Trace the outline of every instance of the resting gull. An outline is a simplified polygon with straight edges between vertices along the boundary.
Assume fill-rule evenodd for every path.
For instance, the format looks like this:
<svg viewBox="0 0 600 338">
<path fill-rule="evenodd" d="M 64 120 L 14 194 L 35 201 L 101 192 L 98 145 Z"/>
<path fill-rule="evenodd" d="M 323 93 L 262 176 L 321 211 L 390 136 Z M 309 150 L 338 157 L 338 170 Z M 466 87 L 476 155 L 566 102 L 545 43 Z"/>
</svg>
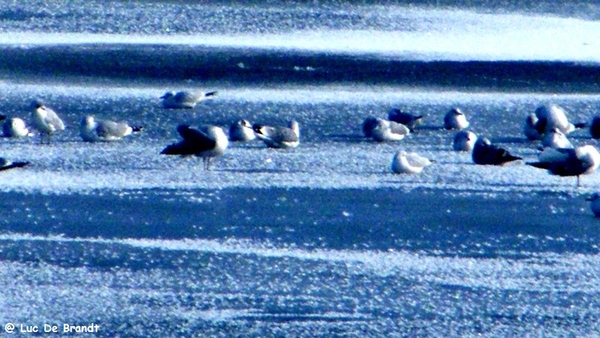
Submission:
<svg viewBox="0 0 600 338">
<path fill-rule="evenodd" d="M 586 200 L 591 202 L 590 205 L 592 211 L 596 217 L 600 217 L 600 193 L 596 192 L 595 193 L 590 196 L 591 197 L 586 198 Z"/>
<path fill-rule="evenodd" d="M 527 118 L 524 131 L 527 137 L 531 139 L 535 139 L 535 133 L 529 129 L 532 122 L 535 129 L 540 136 L 545 134 L 556 128 L 565 135 L 573 131 L 577 128 L 583 128 L 587 124 L 583 123 L 573 124 L 569 122 L 565 110 L 557 105 L 552 104 L 548 105 L 541 105 L 534 111 L 535 119 L 530 115 Z"/>
<path fill-rule="evenodd" d="M 511 154 L 506 150 L 497 146 L 492 144 L 488 139 L 484 137 L 479 137 L 475 143 L 472 153 L 472 159 L 475 164 L 486 165 L 503 165 L 513 161 L 523 159 Z"/>
<path fill-rule="evenodd" d="M 194 93 L 187 91 L 181 91 L 177 92 L 171 91 L 167 91 L 164 95 L 160 97 L 163 107 L 167 109 L 190 109 L 195 108 L 196 104 L 206 99 L 214 97 L 218 93 L 215 91 L 203 93 Z"/>
<path fill-rule="evenodd" d="M 229 140 L 235 142 L 248 142 L 254 140 L 256 136 L 252 126 L 250 122 L 244 119 L 240 119 L 231 125 L 229 131 Z"/>
<path fill-rule="evenodd" d="M 409 153 L 403 150 L 396 153 L 393 158 L 391 166 L 392 171 L 397 174 L 415 174 L 419 173 L 427 166 L 431 165 L 432 161 L 413 152 Z"/>
<path fill-rule="evenodd" d="M 600 137 L 600 116 L 595 116 L 592 120 L 589 131 L 592 138 L 597 139 L 599 139 Z"/>
<path fill-rule="evenodd" d="M 20 118 L 15 117 L 13 118 L 9 118 L 4 121 L 3 128 L 3 135 L 6 137 L 23 137 L 32 135 L 29 130 L 26 126 L 25 121 Z"/>
<path fill-rule="evenodd" d="M 119 140 L 124 137 L 140 131 L 144 128 L 140 127 L 133 127 L 123 122 L 118 122 L 107 120 L 96 120 L 92 115 L 87 115 L 82 120 L 80 124 L 80 135 L 84 141 L 88 142 L 111 141 Z"/>
<path fill-rule="evenodd" d="M 263 125 L 254 125 L 253 129 L 254 129 L 256 136 L 264 142 L 269 148 L 294 148 L 298 146 L 300 134 L 298 121 L 293 120 L 289 122 L 288 127 L 280 126 L 275 127 Z"/>
<path fill-rule="evenodd" d="M 390 110 L 388 114 L 388 120 L 399 123 L 408 127 L 411 132 L 414 132 L 415 127 L 421 123 L 423 116 L 421 115 L 417 115 L 401 111 L 400 109 L 395 108 Z"/>
<path fill-rule="evenodd" d="M 454 129 L 459 130 L 465 129 L 469 126 L 469 122 L 468 122 L 464 113 L 458 108 L 453 108 L 444 116 L 444 128 L 448 130 Z"/>
<path fill-rule="evenodd" d="M 458 151 L 470 152 L 472 151 L 477 140 L 477 135 L 470 131 L 464 131 L 464 130 L 456 133 L 454 137 L 453 144 L 453 150 Z"/>
<path fill-rule="evenodd" d="M 372 137 L 372 130 L 377 126 L 378 122 L 378 118 L 372 116 L 368 116 L 363 122 L 362 127 L 362 129 L 364 136 L 369 138 Z"/>
<path fill-rule="evenodd" d="M 410 134 L 410 129 L 404 125 L 399 123 L 378 118 L 377 123 L 371 132 L 371 135 L 374 140 L 378 142 L 393 141 L 398 141 L 404 139 L 404 137 Z"/>
<path fill-rule="evenodd" d="M 542 140 L 542 147 L 559 148 L 573 148 L 572 144 L 564 134 L 557 128 L 554 128 L 545 134 Z"/>
</svg>

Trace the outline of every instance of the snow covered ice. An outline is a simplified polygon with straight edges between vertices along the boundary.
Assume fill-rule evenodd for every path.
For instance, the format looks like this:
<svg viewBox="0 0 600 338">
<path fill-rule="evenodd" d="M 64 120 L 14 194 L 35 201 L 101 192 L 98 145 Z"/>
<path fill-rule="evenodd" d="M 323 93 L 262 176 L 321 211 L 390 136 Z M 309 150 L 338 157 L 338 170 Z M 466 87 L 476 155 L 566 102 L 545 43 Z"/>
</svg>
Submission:
<svg viewBox="0 0 600 338">
<path fill-rule="evenodd" d="M 600 227 L 585 198 L 598 190 L 600 173 L 585 174 L 578 189 L 573 178 L 558 177 L 524 164 L 537 159 L 540 143 L 523 136 L 523 120 L 542 104 L 555 104 L 566 110 L 570 123 L 591 122 L 598 109 L 599 6 L 577 1 L 559 9 L 551 3 L 469 7 L 452 2 L 404 6 L 360 5 L 355 3 L 239 5 L 186 2 L 32 2 L 24 3 L 2 2 L 0 12 L 0 114 L 21 118 L 31 127 L 31 100 L 40 99 L 58 113 L 67 127 L 42 146 L 38 135 L 24 138 L 0 138 L 0 157 L 31 164 L 0 173 L 0 289 L 0 323 L 99 325 L 98 336 L 350 336 L 373 337 L 408 336 L 591 336 L 599 334 L 598 259 Z M 215 125 L 225 129 L 242 118 L 254 124 L 280 126 L 294 119 L 301 125 L 300 144 L 294 149 L 269 149 L 259 140 L 231 142 L 223 155 L 211 160 L 211 171 L 203 171 L 202 159 L 160 156 L 162 148 L 179 140 L 177 125 Z M 502 167 L 474 165 L 470 153 L 453 151 L 454 130 L 444 130 L 444 115 L 455 106 L 468 115 L 470 130 L 524 159 Z M 424 116 L 421 124 L 399 142 L 379 143 L 362 135 L 362 122 L 369 116 L 385 118 L 392 108 Z M 114 142 L 82 142 L 78 125 L 85 115 L 144 127 L 142 132 Z M 166 91 L 218 92 L 217 96 L 184 110 L 163 109 L 160 98 Z M 417 153 L 433 162 L 418 175 L 393 175 L 389 161 L 400 150 Z M 573 146 L 598 145 L 585 128 L 568 134 Z"/>
</svg>

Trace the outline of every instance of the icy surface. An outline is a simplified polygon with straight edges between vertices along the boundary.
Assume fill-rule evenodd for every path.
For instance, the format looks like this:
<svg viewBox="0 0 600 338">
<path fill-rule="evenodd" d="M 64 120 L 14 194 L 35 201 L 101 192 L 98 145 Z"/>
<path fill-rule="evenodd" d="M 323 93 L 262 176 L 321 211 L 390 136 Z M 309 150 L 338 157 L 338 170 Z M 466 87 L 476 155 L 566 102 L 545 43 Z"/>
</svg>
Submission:
<svg viewBox="0 0 600 338">
<path fill-rule="evenodd" d="M 579 83 L 598 73 L 598 7 L 586 2 L 565 3 L 561 12 L 551 3 L 469 8 L 454 2 L 439 6 L 366 6 L 339 2 L 334 5 L 237 5 L 178 1 L 134 2 L 0 2 L 0 62 L 0 113 L 31 123 L 30 101 L 40 98 L 63 118 L 68 129 L 55 135 L 50 145 L 41 145 L 39 135 L 21 139 L 0 138 L 0 156 L 32 164 L 0 173 L 0 330 L 6 324 L 101 325 L 97 336 L 158 337 L 222 336 L 349 336 L 372 337 L 415 336 L 597 336 L 600 319 L 598 298 L 600 228 L 584 198 L 600 187 L 599 173 L 582 176 L 579 189 L 574 178 L 556 177 L 525 164 L 537 158 L 539 142 L 527 141 L 521 130 L 526 116 L 542 104 L 556 103 L 565 109 L 571 122 L 591 122 L 600 102 L 596 84 L 580 90 Z M 224 156 L 214 159 L 210 171 L 203 171 L 200 159 L 159 155 L 163 147 L 178 141 L 177 124 L 215 124 L 225 128 L 242 117 L 256 123 L 283 125 L 295 118 L 301 125 L 300 147 L 286 150 L 269 149 L 261 142 L 231 143 Z M 477 60 L 500 71 L 525 70 L 524 74 L 500 80 L 505 86 L 481 86 L 475 67 L 465 83 L 455 87 L 439 82 L 400 85 L 379 73 L 387 59 L 406 67 L 429 65 L 431 60 Z M 474 165 L 469 154 L 452 151 L 453 131 L 442 130 L 443 117 L 451 107 L 459 107 L 471 122 L 469 129 L 525 159 L 503 167 Z M 392 107 L 424 115 L 423 124 L 401 142 L 379 144 L 362 136 L 361 124 L 368 115 L 385 118 Z M 113 143 L 84 143 L 77 132 L 82 117 L 88 114 L 145 127 L 142 132 Z M 240 75 L 203 82 L 201 74 L 187 77 L 149 76 L 156 62 L 141 70 L 145 60 L 181 60 L 191 70 L 204 54 L 223 61 L 210 70 Z M 164 110 L 158 98 L 167 90 L 219 91 L 217 96 L 190 110 Z M 419 175 L 393 175 L 390 166 L 395 151 L 414 151 L 435 161 Z M 373 59 L 381 68 L 356 69 L 353 80 L 327 82 L 338 61 L 356 60 L 366 68 Z M 109 69 L 66 70 L 46 60 L 83 65 L 111 65 L 133 73 L 112 75 Z M 584 128 L 568 135 L 574 145 L 599 145 Z M 460 63 L 439 65 L 440 76 L 460 77 Z M 538 80 L 534 65 L 550 62 L 546 82 Z M 124 65 L 110 53 L 125 53 L 134 60 Z M 250 66 L 263 78 L 244 79 Z M 27 70 L 10 68 L 11 61 L 35 68 Z M 308 75 L 285 81 L 286 71 Z M 552 65 L 573 77 L 564 82 Z M 77 51 L 91 59 L 77 64 Z M 22 52 L 31 60 L 9 59 Z M 318 71 L 325 75 L 318 81 L 309 77 Z M 354 72 L 351 63 L 336 70 Z M 219 54 L 234 48 L 236 55 Z M 495 65 L 500 59 L 515 62 Z"/>
</svg>

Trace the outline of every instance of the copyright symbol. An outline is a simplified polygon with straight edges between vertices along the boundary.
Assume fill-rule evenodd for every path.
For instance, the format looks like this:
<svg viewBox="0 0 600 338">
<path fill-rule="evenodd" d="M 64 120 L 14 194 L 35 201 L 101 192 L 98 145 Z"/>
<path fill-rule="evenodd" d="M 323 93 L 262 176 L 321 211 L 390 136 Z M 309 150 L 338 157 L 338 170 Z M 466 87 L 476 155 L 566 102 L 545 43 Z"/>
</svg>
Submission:
<svg viewBox="0 0 600 338">
<path fill-rule="evenodd" d="M 7 323 L 4 327 L 5 331 L 10 334 L 14 333 L 15 329 L 15 325 L 11 323 Z"/>
</svg>

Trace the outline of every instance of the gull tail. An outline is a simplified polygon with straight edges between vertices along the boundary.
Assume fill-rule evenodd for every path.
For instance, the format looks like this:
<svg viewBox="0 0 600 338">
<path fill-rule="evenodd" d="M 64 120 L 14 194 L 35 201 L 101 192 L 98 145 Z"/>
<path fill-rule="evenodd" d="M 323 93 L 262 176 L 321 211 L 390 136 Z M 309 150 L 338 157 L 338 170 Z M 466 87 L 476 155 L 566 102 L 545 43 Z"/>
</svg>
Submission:
<svg viewBox="0 0 600 338">
<path fill-rule="evenodd" d="M 549 169 L 550 167 L 550 163 L 546 162 L 527 162 L 526 164 L 537 168 L 544 169 Z"/>
<path fill-rule="evenodd" d="M 0 168 L 0 171 L 8 170 L 10 169 L 23 167 L 30 164 L 30 162 L 29 162 L 23 161 L 25 162 L 13 162 L 8 165 L 5 166 Z"/>
<path fill-rule="evenodd" d="M 587 127 L 588 125 L 589 124 L 585 122 L 581 122 L 579 123 L 575 123 L 574 126 L 576 129 L 582 129 Z"/>
<path fill-rule="evenodd" d="M 208 98 L 216 96 L 219 93 L 216 91 L 211 91 L 213 92 L 208 92 L 204 94 L 204 98 Z"/>
<path fill-rule="evenodd" d="M 509 154 L 507 154 L 505 158 L 505 162 L 510 162 L 520 160 L 524 159 L 523 158 Z"/>
<path fill-rule="evenodd" d="M 0 114 L 0 121 L 4 120 L 8 117 L 5 115 Z"/>
<path fill-rule="evenodd" d="M 141 132 L 144 128 L 145 127 L 139 126 L 132 126 L 132 133 L 136 133 Z"/>
<path fill-rule="evenodd" d="M 160 154 L 169 155 L 177 155 L 181 154 L 181 146 L 178 144 L 171 144 L 163 149 Z"/>
</svg>

